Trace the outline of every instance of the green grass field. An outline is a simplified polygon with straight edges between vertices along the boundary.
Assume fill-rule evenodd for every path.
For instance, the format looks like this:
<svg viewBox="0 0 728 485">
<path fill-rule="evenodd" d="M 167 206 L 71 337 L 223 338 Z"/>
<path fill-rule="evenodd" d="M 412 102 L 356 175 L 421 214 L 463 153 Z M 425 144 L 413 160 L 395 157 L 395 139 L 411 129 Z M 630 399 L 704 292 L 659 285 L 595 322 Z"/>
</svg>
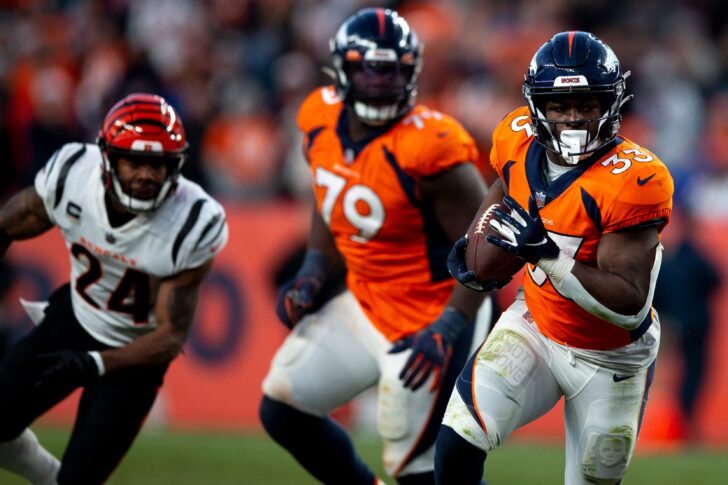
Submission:
<svg viewBox="0 0 728 485">
<path fill-rule="evenodd" d="M 256 434 L 211 434 L 144 431 L 120 466 L 109 481 L 108 485 L 204 485 L 227 484 L 264 485 L 304 485 L 318 483 L 302 471 L 290 457 L 264 436 Z M 639 455 L 634 460 L 623 483 L 639 485 L 702 484 L 708 485 L 728 483 L 728 450 L 695 450 L 656 455 Z M 525 444 L 520 442 L 511 442 L 488 457 L 487 477 L 491 485 L 545 485 L 562 483 L 563 451 L 560 445 Z M 37 428 L 36 432 L 40 440 L 59 457 L 68 438 L 68 432 L 51 428 Z M 380 448 L 376 439 L 359 437 L 356 441 L 358 449 L 378 473 L 382 473 L 379 463 Z M 0 470 L 0 484 L 18 485 L 26 482 Z"/>
</svg>

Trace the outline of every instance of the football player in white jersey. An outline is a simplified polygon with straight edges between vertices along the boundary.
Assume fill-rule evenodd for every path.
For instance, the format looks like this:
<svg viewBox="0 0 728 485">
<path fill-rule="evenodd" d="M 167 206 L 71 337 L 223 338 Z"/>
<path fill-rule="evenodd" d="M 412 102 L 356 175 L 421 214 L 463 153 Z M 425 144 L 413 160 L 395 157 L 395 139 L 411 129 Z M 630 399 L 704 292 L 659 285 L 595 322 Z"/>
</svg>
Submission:
<svg viewBox="0 0 728 485">
<path fill-rule="evenodd" d="M 154 401 L 168 365 L 181 351 L 198 303 L 200 285 L 228 237 L 224 209 L 201 188 L 180 175 L 188 147 L 181 119 L 163 97 L 147 94 L 131 94 L 120 101 L 107 113 L 96 144 L 70 143 L 58 150 L 36 177 L 35 185 L 18 192 L 0 211 L 0 255 L 4 255 L 12 241 L 34 237 L 56 225 L 63 233 L 71 260 L 70 282 L 53 292 L 40 324 L 6 353 L 0 362 L 0 465 L 36 484 L 103 484 L 130 447 Z M 78 387 L 84 387 L 73 431 L 61 462 L 47 452 L 27 426 Z"/>
</svg>

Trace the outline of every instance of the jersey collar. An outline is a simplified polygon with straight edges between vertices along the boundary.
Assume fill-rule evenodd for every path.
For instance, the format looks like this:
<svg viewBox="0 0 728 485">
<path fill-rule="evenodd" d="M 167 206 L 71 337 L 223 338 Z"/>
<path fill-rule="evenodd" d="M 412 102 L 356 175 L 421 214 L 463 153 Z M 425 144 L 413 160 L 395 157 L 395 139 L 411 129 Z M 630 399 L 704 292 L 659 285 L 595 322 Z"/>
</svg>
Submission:
<svg viewBox="0 0 728 485">
<path fill-rule="evenodd" d="M 527 179 L 531 194 L 539 207 L 543 207 L 556 198 L 570 187 L 570 185 L 607 153 L 623 142 L 622 138 L 617 138 L 596 151 L 572 170 L 562 175 L 550 184 L 545 174 L 547 161 L 545 147 L 535 141 L 531 143 L 526 154 L 525 166 Z"/>
<path fill-rule="evenodd" d="M 356 142 L 351 141 L 349 134 L 349 121 L 346 108 L 342 106 L 339 115 L 336 126 L 336 133 L 340 141 L 346 162 L 351 163 L 366 147 L 370 143 L 375 139 L 386 132 L 399 121 L 400 117 L 388 124 L 378 129 L 373 129 L 370 135 Z"/>
</svg>

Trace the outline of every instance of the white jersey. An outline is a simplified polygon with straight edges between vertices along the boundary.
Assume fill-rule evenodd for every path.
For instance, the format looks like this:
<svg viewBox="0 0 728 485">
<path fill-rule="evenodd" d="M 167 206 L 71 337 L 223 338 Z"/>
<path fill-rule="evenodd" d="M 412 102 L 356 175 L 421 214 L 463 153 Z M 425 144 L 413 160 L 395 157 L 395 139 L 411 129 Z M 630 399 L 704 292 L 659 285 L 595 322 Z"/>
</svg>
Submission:
<svg viewBox="0 0 728 485">
<path fill-rule="evenodd" d="M 110 226 L 105 203 L 105 189 L 102 182 L 102 155 L 98 146 L 93 144 L 70 143 L 57 151 L 35 178 L 35 189 L 43 201 L 50 219 L 63 233 L 70 254 L 72 302 L 74 314 L 82 326 L 98 341 L 114 347 L 122 346 L 156 329 L 155 305 L 160 281 L 188 269 L 199 267 L 219 253 L 227 242 L 228 231 L 223 208 L 198 185 L 180 176 L 176 190 L 155 210 L 147 214 L 141 214 L 119 227 Z"/>
</svg>

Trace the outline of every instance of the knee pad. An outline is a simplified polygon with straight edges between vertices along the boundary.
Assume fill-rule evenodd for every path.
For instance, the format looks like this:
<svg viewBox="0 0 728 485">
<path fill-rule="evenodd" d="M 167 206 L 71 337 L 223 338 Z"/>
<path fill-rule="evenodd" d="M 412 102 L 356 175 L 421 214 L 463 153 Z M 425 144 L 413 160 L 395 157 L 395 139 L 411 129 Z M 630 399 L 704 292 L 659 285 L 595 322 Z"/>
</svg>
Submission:
<svg viewBox="0 0 728 485">
<path fill-rule="evenodd" d="M 500 442 L 500 437 L 496 428 L 495 430 L 495 422 L 485 416 L 480 416 L 485 420 L 494 424 L 489 425 L 487 431 L 483 429 L 479 420 L 478 421 L 456 389 L 452 394 L 445 413 L 442 424 L 452 429 L 455 433 L 475 447 L 487 453 L 499 446 Z"/>
<path fill-rule="evenodd" d="M 394 381 L 393 378 L 383 377 L 379 382 L 377 398 L 377 430 L 380 436 L 385 440 L 394 441 L 402 439 L 406 437 L 409 431 L 408 420 L 408 402 L 410 398 L 411 391 L 403 387 L 398 381 Z"/>
<path fill-rule="evenodd" d="M 272 360 L 270 369 L 263 381 L 262 386 L 264 394 L 280 402 L 290 402 L 292 399 L 292 384 L 289 370 L 302 355 L 306 349 L 306 341 L 293 333 L 288 336 L 284 344 L 279 349 Z"/>
</svg>

